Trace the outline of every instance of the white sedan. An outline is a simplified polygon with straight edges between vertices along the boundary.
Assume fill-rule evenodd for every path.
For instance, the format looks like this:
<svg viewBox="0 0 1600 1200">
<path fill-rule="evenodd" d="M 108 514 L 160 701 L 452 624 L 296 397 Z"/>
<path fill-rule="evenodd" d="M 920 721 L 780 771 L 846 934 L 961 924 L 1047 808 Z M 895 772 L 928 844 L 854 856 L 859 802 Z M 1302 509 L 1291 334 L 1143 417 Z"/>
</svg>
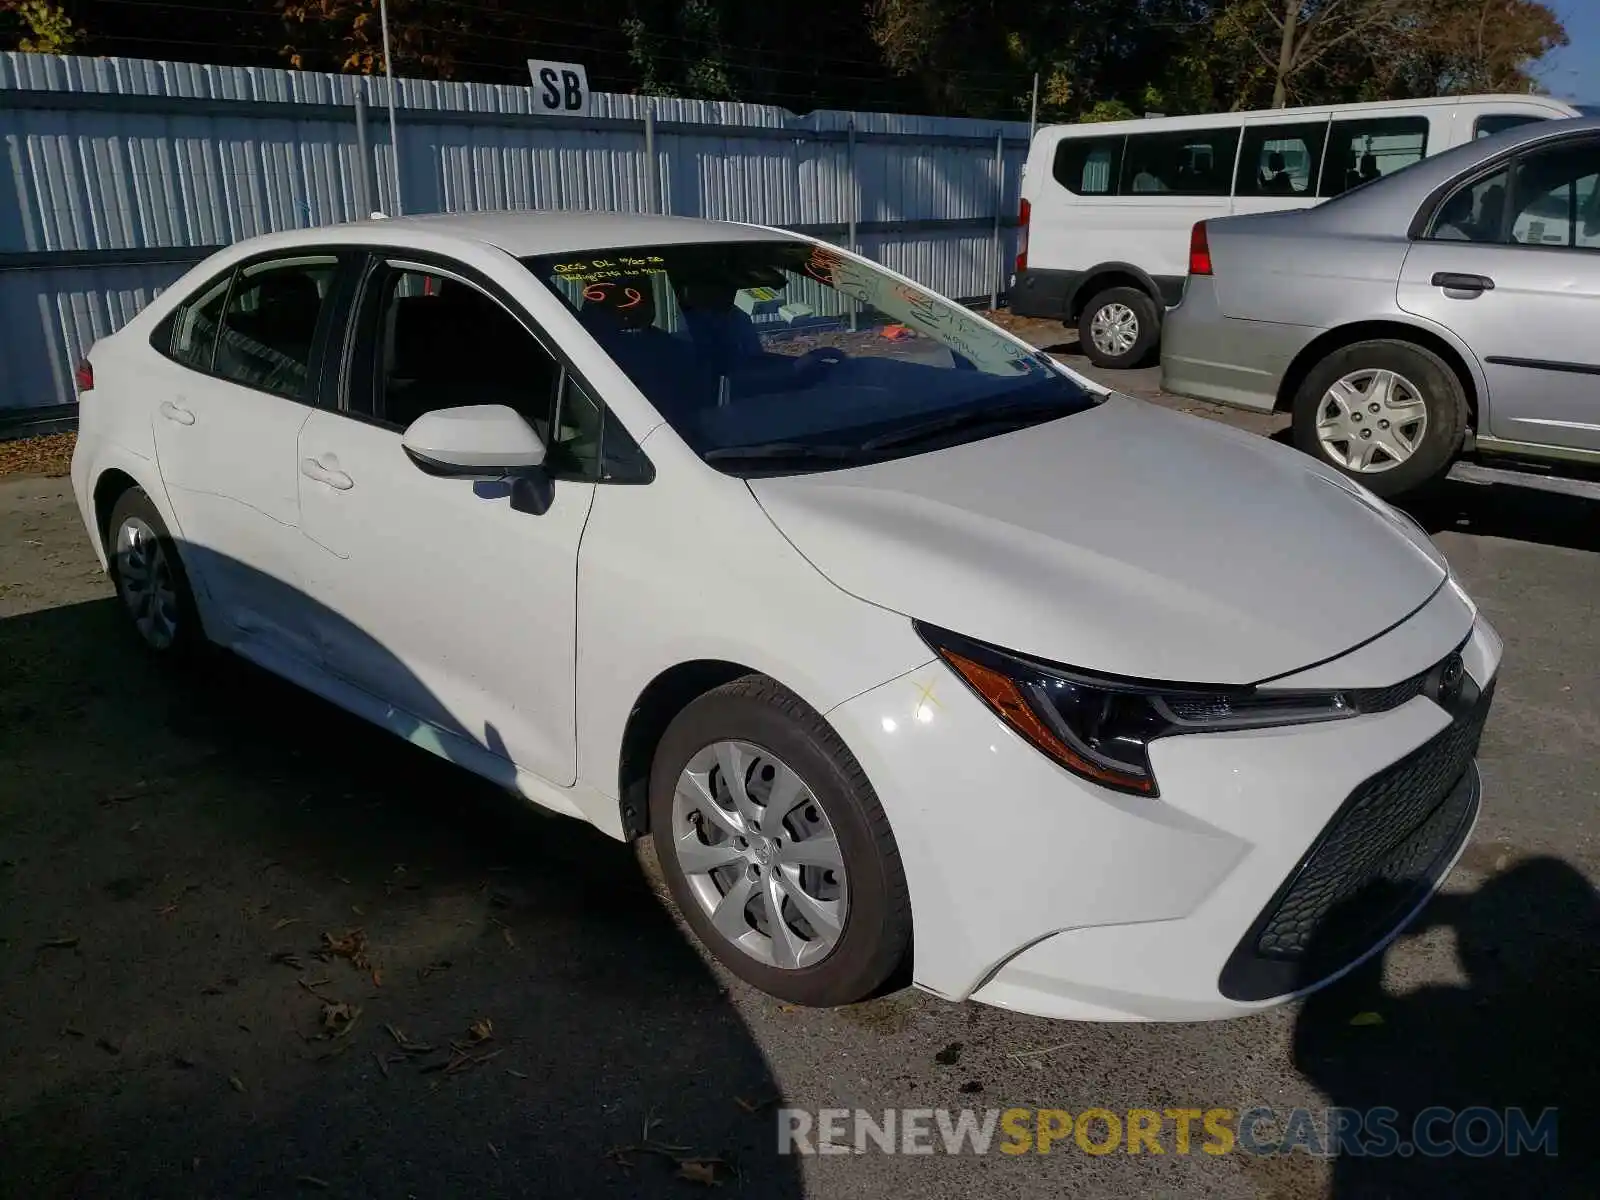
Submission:
<svg viewBox="0 0 1600 1200">
<path fill-rule="evenodd" d="M 653 217 L 524 213 L 389 220 L 267 236 L 234 245 L 192 270 L 81 364 L 81 429 L 72 474 L 83 518 L 143 642 L 167 659 L 215 642 L 476 773 L 621 838 L 651 837 L 683 915 L 724 965 L 768 993 L 808 1005 L 851 1003 L 906 977 L 934 994 L 1067 1019 L 1196 1019 L 1236 1015 L 1317 987 L 1382 947 L 1428 899 L 1466 843 L 1480 804 L 1475 754 L 1502 648 L 1423 531 L 1356 485 L 1281 446 L 1103 392 L 974 314 L 861 257 L 780 230 Z"/>
</svg>

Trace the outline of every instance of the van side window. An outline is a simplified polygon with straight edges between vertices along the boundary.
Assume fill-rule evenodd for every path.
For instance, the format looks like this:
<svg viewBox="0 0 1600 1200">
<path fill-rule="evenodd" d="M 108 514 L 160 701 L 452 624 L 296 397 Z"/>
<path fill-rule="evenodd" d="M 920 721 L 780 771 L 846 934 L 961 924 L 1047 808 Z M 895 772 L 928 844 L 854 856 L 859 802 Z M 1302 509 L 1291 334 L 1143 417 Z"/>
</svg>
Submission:
<svg viewBox="0 0 1600 1200">
<path fill-rule="evenodd" d="M 1237 128 L 1128 135 L 1119 190 L 1121 195 L 1162 194 L 1189 196 L 1227 196 L 1240 134 Z"/>
<path fill-rule="evenodd" d="M 1124 137 L 1077 138 L 1069 137 L 1058 144 L 1053 165 L 1053 175 L 1061 185 L 1078 195 L 1114 195 L 1122 164 Z"/>
<path fill-rule="evenodd" d="M 1250 197 L 1310 197 L 1316 195 L 1316 186 L 1327 130 L 1326 122 L 1319 121 L 1300 124 L 1272 124 L 1250 126 L 1245 131 L 1235 187 L 1235 195 Z"/>
<path fill-rule="evenodd" d="M 1481 114 L 1474 123 L 1474 139 L 1481 139 L 1514 128 L 1551 118 L 1539 115 L 1524 113 Z"/>
<path fill-rule="evenodd" d="M 1422 160 L 1427 154 L 1429 122 L 1425 116 L 1333 121 L 1318 195 L 1331 197 Z"/>
</svg>

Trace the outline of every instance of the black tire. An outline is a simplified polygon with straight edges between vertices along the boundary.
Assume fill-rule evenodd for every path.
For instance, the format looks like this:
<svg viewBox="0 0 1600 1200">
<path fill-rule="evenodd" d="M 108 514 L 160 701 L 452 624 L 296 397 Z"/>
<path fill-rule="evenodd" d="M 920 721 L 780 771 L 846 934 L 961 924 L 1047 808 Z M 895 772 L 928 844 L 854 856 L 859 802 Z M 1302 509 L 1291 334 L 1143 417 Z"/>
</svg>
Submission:
<svg viewBox="0 0 1600 1200">
<path fill-rule="evenodd" d="M 1293 403 L 1293 434 L 1296 447 L 1387 499 L 1414 493 L 1442 479 L 1461 449 L 1469 417 L 1467 400 L 1459 377 L 1446 361 L 1426 348 L 1405 341 L 1382 339 L 1353 343 L 1329 354 L 1311 370 L 1299 387 Z M 1391 370 L 1405 379 L 1417 391 L 1428 415 L 1421 439 L 1408 458 L 1379 471 L 1355 470 L 1336 460 L 1318 438 L 1317 425 L 1327 391 L 1339 380 L 1363 370 Z M 1382 412 L 1363 414 L 1370 419 L 1382 419 Z"/>
<path fill-rule="evenodd" d="M 1147 365 L 1153 358 L 1159 343 L 1162 310 L 1146 292 L 1134 287 L 1115 287 L 1096 294 L 1082 310 L 1078 323 L 1080 352 L 1097 366 L 1110 369 L 1128 369 Z M 1121 354 L 1111 353 L 1096 346 L 1091 329 L 1098 313 L 1113 305 L 1121 305 L 1131 312 L 1136 323 L 1136 334 L 1131 347 Z"/>
<path fill-rule="evenodd" d="M 177 547 L 156 507 L 142 488 L 132 487 L 120 495 L 113 506 L 104 535 L 110 578 L 117 590 L 119 603 L 128 627 L 146 651 L 165 661 L 189 661 L 194 659 L 205 643 L 197 608 Z M 121 530 L 132 522 L 140 522 L 155 534 L 161 568 L 170 584 L 173 600 L 170 607 L 171 639 L 152 636 L 151 627 L 136 616 L 132 590 L 132 573 L 118 548 Z"/>
<path fill-rule="evenodd" d="M 897 847 L 886 817 L 862 768 L 836 733 L 817 712 L 769 678 L 751 674 L 693 700 L 673 721 L 664 734 L 652 763 L 649 798 L 652 838 L 660 869 L 683 916 L 709 950 L 735 975 L 772 996 L 806 1006 L 829 1007 L 856 1002 L 876 995 L 907 957 L 911 934 L 910 898 Z M 700 750 L 720 741 L 749 742 L 772 754 L 800 776 L 833 828 L 848 881 L 848 904 L 841 933 L 831 952 L 814 964 L 787 969 L 759 961 L 717 931 L 692 890 L 673 844 L 673 800 L 680 774 Z"/>
</svg>

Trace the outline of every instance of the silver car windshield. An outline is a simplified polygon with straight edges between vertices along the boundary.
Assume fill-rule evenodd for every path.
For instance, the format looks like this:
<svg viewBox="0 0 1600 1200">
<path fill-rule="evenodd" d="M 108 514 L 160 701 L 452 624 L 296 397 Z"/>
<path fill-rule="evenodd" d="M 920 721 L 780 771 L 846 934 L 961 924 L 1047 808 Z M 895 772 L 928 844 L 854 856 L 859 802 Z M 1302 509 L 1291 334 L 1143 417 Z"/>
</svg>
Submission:
<svg viewBox="0 0 1600 1200">
<path fill-rule="evenodd" d="M 586 328 L 686 441 L 719 469 L 741 474 L 818 470 L 895 457 L 1000 433 L 1079 411 L 1098 400 L 1045 358 L 963 307 L 860 261 L 812 243 L 788 240 L 645 246 L 523 260 L 572 309 Z"/>
</svg>

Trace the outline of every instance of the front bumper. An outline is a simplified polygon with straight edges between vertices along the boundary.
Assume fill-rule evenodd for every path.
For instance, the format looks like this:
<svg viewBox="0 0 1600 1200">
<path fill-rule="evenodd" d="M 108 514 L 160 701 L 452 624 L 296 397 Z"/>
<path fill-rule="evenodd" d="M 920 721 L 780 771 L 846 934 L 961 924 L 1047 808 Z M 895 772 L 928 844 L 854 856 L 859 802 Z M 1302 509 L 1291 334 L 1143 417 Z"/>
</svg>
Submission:
<svg viewBox="0 0 1600 1200">
<path fill-rule="evenodd" d="M 1049 1017 L 1098 1020 L 1196 1020 L 1242 1015 L 1319 986 L 1381 948 L 1439 885 L 1468 837 L 1477 809 L 1474 717 L 1453 778 L 1431 776 L 1400 803 L 1376 803 L 1363 821 L 1352 823 L 1350 805 L 1379 781 L 1452 734 L 1461 718 L 1420 694 L 1389 710 L 1327 724 L 1162 738 L 1150 750 L 1163 795 L 1155 800 L 1109 792 L 1068 774 L 1013 734 L 941 663 L 935 662 L 842 705 L 828 715 L 872 777 L 895 830 L 913 899 L 916 984 L 938 994 Z M 1500 640 L 1455 588 L 1444 588 L 1414 617 L 1363 649 L 1379 648 L 1397 676 L 1371 685 L 1397 684 L 1445 658 L 1457 646 L 1486 713 L 1501 653 Z M 1269 926 L 1285 943 L 1299 938 L 1299 954 L 1275 958 L 1260 942 Z M 1351 919 L 1350 904 L 1370 902 L 1369 885 L 1381 890 L 1388 904 Z M 1280 912 L 1298 880 L 1312 895 L 1299 894 L 1285 922 Z M 1344 857 L 1329 859 L 1328 845 L 1346 843 Z"/>
</svg>

